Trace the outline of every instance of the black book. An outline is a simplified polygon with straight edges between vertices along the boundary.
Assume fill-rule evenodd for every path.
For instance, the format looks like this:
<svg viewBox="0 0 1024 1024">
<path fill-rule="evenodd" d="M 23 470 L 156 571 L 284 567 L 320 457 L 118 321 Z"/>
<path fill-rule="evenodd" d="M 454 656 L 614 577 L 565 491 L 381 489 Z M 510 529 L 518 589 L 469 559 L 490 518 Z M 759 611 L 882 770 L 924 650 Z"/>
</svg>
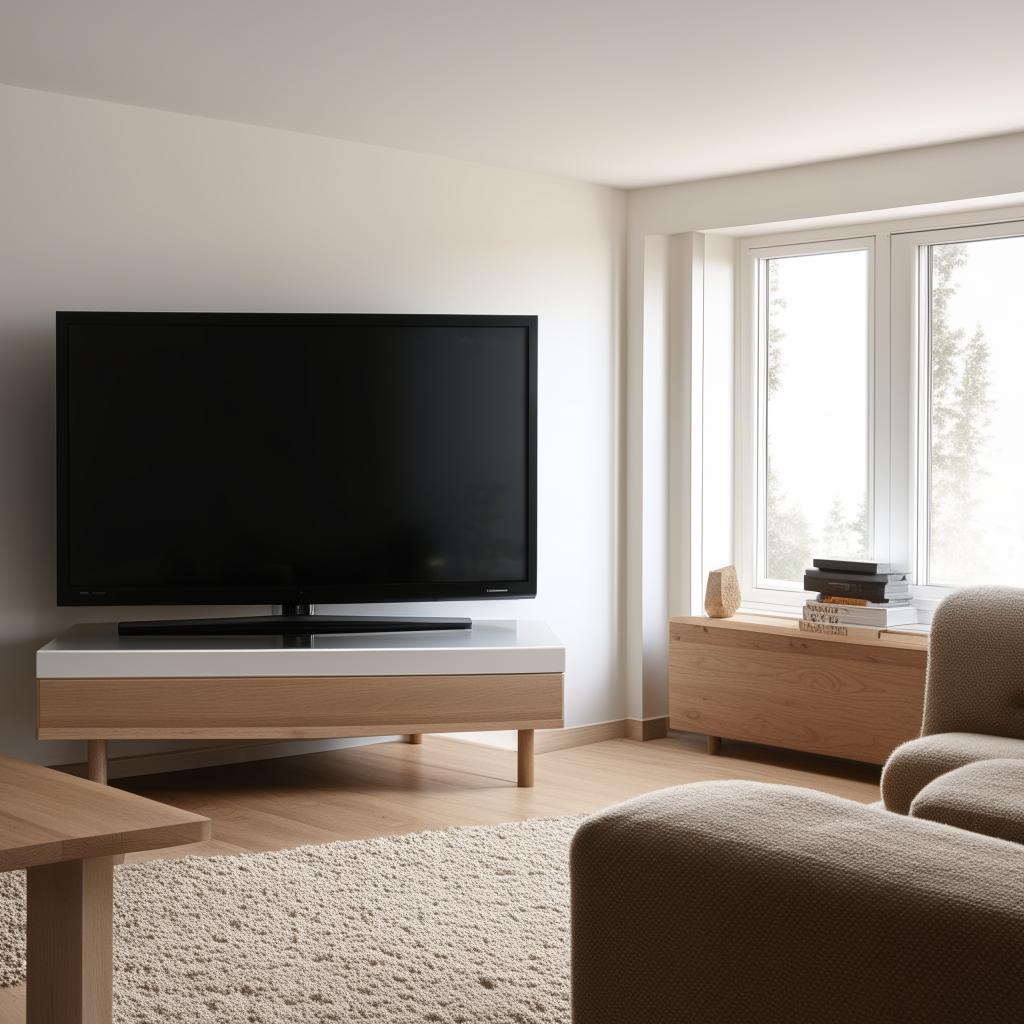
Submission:
<svg viewBox="0 0 1024 1024">
<path fill-rule="evenodd" d="M 820 558 L 815 558 L 812 565 L 817 569 L 833 572 L 847 573 L 861 575 L 870 575 L 889 574 L 893 571 L 890 564 L 872 561 L 848 560 Z"/>
<path fill-rule="evenodd" d="M 878 604 L 886 603 L 888 599 L 885 588 L 885 584 L 877 583 L 850 583 L 842 580 L 831 584 L 826 584 L 819 580 L 810 579 L 805 576 L 803 585 L 805 590 L 819 592 L 822 596 L 855 598 Z"/>
<path fill-rule="evenodd" d="M 881 580 L 857 579 L 851 576 L 840 577 L 835 575 L 815 574 L 807 572 L 804 577 L 803 585 L 805 590 L 815 591 L 825 596 L 839 596 L 860 599 L 875 603 L 883 604 L 893 599 L 909 596 L 908 584 L 899 582 L 891 583 Z"/>
<path fill-rule="evenodd" d="M 908 576 L 907 572 L 870 574 L 864 573 L 848 573 L 836 571 L 828 571 L 816 568 L 805 570 L 805 576 L 816 579 L 833 581 L 838 580 L 856 583 L 864 583 L 869 582 L 873 583 L 894 584 L 907 582 Z"/>
</svg>

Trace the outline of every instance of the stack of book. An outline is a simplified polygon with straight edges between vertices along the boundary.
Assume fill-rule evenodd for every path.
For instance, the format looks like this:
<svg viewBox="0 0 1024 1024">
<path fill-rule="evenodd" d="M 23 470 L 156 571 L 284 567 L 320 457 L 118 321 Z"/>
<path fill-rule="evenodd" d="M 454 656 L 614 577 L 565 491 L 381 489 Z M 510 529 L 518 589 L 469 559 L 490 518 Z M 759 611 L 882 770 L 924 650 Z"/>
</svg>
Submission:
<svg viewBox="0 0 1024 1024">
<path fill-rule="evenodd" d="M 803 588 L 816 593 L 816 597 L 808 600 L 804 606 L 800 629 L 806 632 L 833 635 L 856 635 L 859 631 L 875 634 L 891 626 L 917 623 L 917 610 L 912 606 L 908 575 L 884 563 L 827 559 L 813 559 L 813 568 L 805 571 Z"/>
</svg>

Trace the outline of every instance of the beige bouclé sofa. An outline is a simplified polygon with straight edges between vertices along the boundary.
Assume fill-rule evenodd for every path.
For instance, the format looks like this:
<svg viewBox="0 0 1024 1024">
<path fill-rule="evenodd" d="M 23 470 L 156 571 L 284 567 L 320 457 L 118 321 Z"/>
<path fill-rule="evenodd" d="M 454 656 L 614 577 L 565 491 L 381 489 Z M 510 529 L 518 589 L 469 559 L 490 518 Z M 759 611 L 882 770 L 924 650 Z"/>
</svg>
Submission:
<svg viewBox="0 0 1024 1024">
<path fill-rule="evenodd" d="M 932 623 L 922 736 L 898 747 L 883 769 L 882 790 L 886 811 L 810 790 L 740 781 L 700 783 L 657 792 L 614 807 L 583 822 L 571 851 L 573 1021 L 577 1024 L 680 1024 L 712 1020 L 724 1024 L 1016 1024 L 1024 1021 L 1024 590 L 985 586 L 958 592 L 939 605 Z"/>
</svg>

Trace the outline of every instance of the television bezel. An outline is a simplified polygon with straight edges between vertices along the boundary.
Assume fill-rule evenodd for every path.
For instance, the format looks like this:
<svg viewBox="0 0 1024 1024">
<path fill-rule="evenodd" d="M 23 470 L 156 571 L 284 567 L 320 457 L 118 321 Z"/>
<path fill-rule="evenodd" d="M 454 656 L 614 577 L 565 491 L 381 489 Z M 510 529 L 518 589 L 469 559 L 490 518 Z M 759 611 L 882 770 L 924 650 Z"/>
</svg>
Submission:
<svg viewBox="0 0 1024 1024">
<path fill-rule="evenodd" d="M 382 604 L 450 600 L 485 600 L 535 597 L 537 592 L 537 316 L 424 314 L 131 312 L 56 311 L 56 407 L 57 601 L 58 606 L 195 605 L 227 605 Z M 345 322 L 345 324 L 395 324 L 432 326 L 509 327 L 527 330 L 528 375 L 527 392 L 527 575 L 525 579 L 431 583 L 375 584 L 335 584 L 309 587 L 289 586 L 173 588 L 165 587 L 88 589 L 72 585 L 69 572 L 70 524 L 68 402 L 69 398 L 68 353 L 70 327 L 80 324 L 199 325 L 215 323 L 277 325 Z"/>
</svg>

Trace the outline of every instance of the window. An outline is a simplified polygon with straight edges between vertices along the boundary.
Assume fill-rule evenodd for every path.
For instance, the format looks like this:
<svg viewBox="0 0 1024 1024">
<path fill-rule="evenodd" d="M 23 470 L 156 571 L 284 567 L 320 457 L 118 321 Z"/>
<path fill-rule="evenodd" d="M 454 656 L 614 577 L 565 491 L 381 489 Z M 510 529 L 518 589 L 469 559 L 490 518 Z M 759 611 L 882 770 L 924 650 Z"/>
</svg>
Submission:
<svg viewBox="0 0 1024 1024">
<path fill-rule="evenodd" d="M 763 483 L 759 521 L 759 583 L 776 580 L 799 584 L 814 552 L 826 549 L 855 558 L 870 548 L 869 509 L 869 249 L 853 248 L 844 251 L 792 252 L 760 256 L 758 293 L 764 418 L 760 456 Z"/>
<path fill-rule="evenodd" d="M 955 586 L 976 583 L 1024 584 L 1024 480 L 1020 450 L 1024 432 L 1024 222 L 1005 215 L 989 224 L 924 221 L 861 227 L 856 237 L 828 237 L 822 233 L 745 241 L 740 247 L 739 396 L 737 435 L 737 554 L 746 605 L 797 605 L 803 602 L 802 575 L 814 556 L 877 558 L 909 569 L 919 600 L 938 599 Z"/>
<path fill-rule="evenodd" d="M 944 587 L 978 583 L 1024 583 L 1024 477 L 1020 447 L 1024 433 L 1024 299 L 1024 235 L 935 243 L 920 247 L 920 284 L 925 312 L 920 339 L 923 355 L 925 441 L 922 456 L 921 584 Z"/>
</svg>

